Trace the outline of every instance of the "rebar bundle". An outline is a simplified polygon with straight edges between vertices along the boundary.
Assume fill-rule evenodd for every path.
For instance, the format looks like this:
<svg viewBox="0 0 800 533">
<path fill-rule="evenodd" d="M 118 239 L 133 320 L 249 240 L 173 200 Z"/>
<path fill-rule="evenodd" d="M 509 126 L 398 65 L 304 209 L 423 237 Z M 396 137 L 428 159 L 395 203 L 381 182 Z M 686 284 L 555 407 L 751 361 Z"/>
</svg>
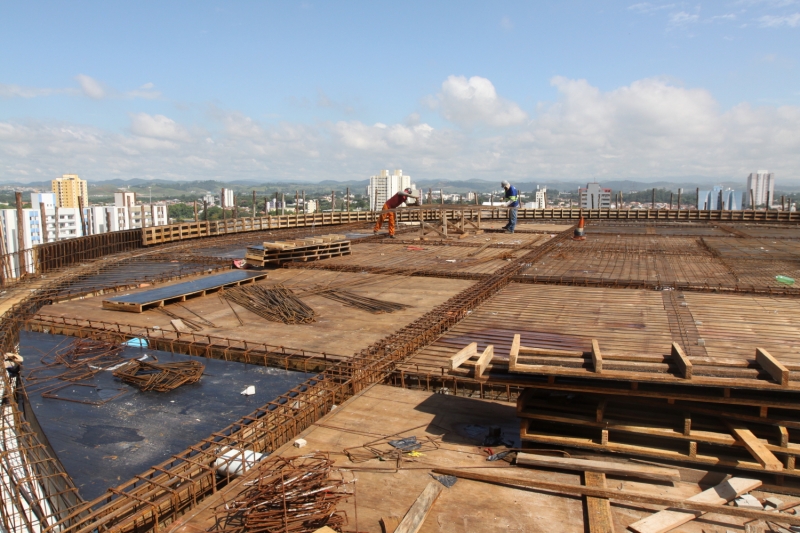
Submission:
<svg viewBox="0 0 800 533">
<path fill-rule="evenodd" d="M 223 297 L 268 320 L 288 324 L 310 323 L 315 321 L 315 311 L 299 299 L 292 290 L 281 285 L 277 285 L 268 288 L 253 284 L 229 289 L 222 292 Z"/>
<path fill-rule="evenodd" d="M 352 292 L 340 289 L 331 289 L 315 293 L 321 296 L 341 303 L 346 306 L 364 310 L 368 312 L 376 314 L 389 313 L 412 307 L 408 305 L 386 301 L 369 297 L 358 295 Z"/>
<path fill-rule="evenodd" d="M 190 361 L 160 364 L 136 360 L 132 360 L 113 372 L 113 376 L 125 382 L 138 387 L 143 391 L 154 390 L 160 392 L 167 392 L 185 384 L 198 382 L 204 372 L 205 366 L 196 361 Z"/>
<path fill-rule="evenodd" d="M 325 526 L 339 532 L 347 522 L 346 512 L 336 510 L 337 504 L 351 495 L 344 490 L 345 482 L 340 478 L 333 477 L 333 462 L 324 454 L 318 453 L 287 459 L 281 457 L 266 461 L 261 465 L 259 478 L 233 500 L 215 509 L 218 524 L 214 531 L 226 533 L 273 533 L 311 533 Z"/>
</svg>

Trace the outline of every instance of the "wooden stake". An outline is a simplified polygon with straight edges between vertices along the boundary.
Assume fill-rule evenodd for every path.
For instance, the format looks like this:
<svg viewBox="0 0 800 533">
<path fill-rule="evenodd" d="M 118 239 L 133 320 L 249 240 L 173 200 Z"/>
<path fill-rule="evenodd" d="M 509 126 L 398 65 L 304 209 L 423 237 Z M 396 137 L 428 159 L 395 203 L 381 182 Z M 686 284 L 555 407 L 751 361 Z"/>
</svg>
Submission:
<svg viewBox="0 0 800 533">
<path fill-rule="evenodd" d="M 40 201 L 39 207 L 40 211 L 41 223 L 41 229 L 40 227 L 41 233 L 42 243 L 47 243 L 48 241 L 47 219 L 45 203 Z"/>
</svg>

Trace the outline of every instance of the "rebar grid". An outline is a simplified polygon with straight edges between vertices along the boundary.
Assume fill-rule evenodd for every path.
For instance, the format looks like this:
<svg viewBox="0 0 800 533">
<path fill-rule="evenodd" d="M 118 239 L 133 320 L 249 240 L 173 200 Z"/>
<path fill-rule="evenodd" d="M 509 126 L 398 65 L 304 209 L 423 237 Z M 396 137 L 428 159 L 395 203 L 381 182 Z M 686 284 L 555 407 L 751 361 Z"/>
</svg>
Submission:
<svg viewBox="0 0 800 533">
<path fill-rule="evenodd" d="M 430 342 L 468 314 L 470 310 L 509 283 L 512 276 L 525 266 L 525 261 L 533 261 L 571 235 L 572 228 L 506 266 L 493 276 L 462 292 L 396 333 L 360 352 L 349 360 L 340 362 L 233 425 L 201 442 L 131 481 L 112 490 L 109 494 L 87 503 L 83 509 L 92 511 L 82 527 L 72 527 L 67 530 L 76 533 L 87 533 L 97 527 L 113 524 L 115 530 L 127 530 L 135 526 L 139 529 L 159 528 L 159 524 L 172 520 L 187 508 L 195 504 L 200 495 L 216 490 L 215 472 L 211 464 L 218 458 L 219 450 L 272 451 L 311 424 L 337 404 L 371 384 L 384 380 L 398 364 L 420 347 Z M 187 478 L 192 480 L 191 486 L 184 482 Z"/>
<path fill-rule="evenodd" d="M 315 379 L 310 380 L 221 432 L 216 433 L 204 441 L 129 482 L 109 491 L 107 495 L 81 508 L 92 513 L 82 527 L 69 527 L 69 531 L 91 531 L 98 529 L 155 528 L 192 506 L 207 493 L 215 491 L 219 483 L 214 476 L 213 460 L 219 456 L 219 451 L 230 444 L 239 444 L 241 449 L 274 449 L 328 411 L 333 403 L 338 403 L 369 384 L 384 379 L 400 361 L 456 323 L 472 308 L 511 281 L 524 265 L 532 263 L 553 247 L 547 245 L 515 260 L 492 275 L 483 275 L 480 283 L 453 298 L 424 317 L 366 350 L 352 360 L 334 365 Z M 552 241 L 564 241 L 571 235 L 569 230 Z"/>
<path fill-rule="evenodd" d="M 55 334 L 59 334 L 114 343 L 121 343 L 134 338 L 144 338 L 152 349 L 222 360 L 312 372 L 323 370 L 341 360 L 349 359 L 348 356 L 310 350 L 230 338 L 206 334 L 189 333 L 111 322 L 44 315 L 36 315 L 25 323 L 26 330 Z"/>
<path fill-rule="evenodd" d="M 78 517 L 70 511 L 82 502 L 71 479 L 57 459 L 49 454 L 48 449 L 40 440 L 22 415 L 21 406 L 25 406 L 26 400 L 18 378 L 11 378 L 4 370 L 0 379 L 3 400 L 0 406 L 0 493 L 2 497 L 0 504 L 0 525 L 8 532 L 38 531 L 47 529 L 58 523 L 71 526 Z"/>
</svg>

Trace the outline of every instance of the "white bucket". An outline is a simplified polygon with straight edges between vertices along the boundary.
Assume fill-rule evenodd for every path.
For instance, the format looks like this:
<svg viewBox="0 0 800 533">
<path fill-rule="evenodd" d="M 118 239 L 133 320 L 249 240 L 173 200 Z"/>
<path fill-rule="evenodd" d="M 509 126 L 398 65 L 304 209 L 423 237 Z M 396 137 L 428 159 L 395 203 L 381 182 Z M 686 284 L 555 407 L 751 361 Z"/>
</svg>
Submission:
<svg viewBox="0 0 800 533">
<path fill-rule="evenodd" d="M 242 463 L 244 459 L 244 470 L 248 470 L 268 455 L 247 450 L 230 449 L 214 461 L 214 466 L 217 470 L 218 475 L 223 476 L 238 477 L 243 474 Z"/>
</svg>

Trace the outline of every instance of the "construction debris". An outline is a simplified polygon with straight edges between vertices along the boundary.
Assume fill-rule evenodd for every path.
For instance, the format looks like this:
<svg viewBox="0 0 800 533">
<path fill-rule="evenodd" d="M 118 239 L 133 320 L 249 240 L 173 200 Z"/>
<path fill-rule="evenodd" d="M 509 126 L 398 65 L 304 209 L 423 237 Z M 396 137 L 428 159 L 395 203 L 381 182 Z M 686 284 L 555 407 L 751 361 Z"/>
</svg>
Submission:
<svg viewBox="0 0 800 533">
<path fill-rule="evenodd" d="M 85 339 L 76 339 L 63 348 L 57 350 L 51 355 L 46 355 L 41 359 L 42 365 L 28 372 L 25 376 L 29 393 L 36 392 L 53 392 L 62 386 L 52 387 L 52 381 L 80 382 L 90 379 L 100 372 L 114 367 L 126 361 L 121 355 L 124 347 L 115 343 Z M 64 369 L 59 373 L 52 373 Z"/>
<path fill-rule="evenodd" d="M 150 391 L 167 392 L 185 384 L 194 383 L 200 380 L 205 368 L 203 364 L 196 361 L 190 361 L 160 364 L 136 360 L 132 360 L 114 371 L 113 376 L 123 381 L 139 388 L 143 391 Z"/>
<path fill-rule="evenodd" d="M 288 324 L 300 324 L 314 322 L 315 316 L 314 310 L 299 299 L 292 290 L 281 285 L 276 285 L 268 288 L 257 285 L 251 285 L 244 287 L 239 287 L 222 292 L 223 297 L 268 320 Z"/>
<path fill-rule="evenodd" d="M 326 526 L 338 532 L 347 522 L 346 512 L 336 510 L 336 505 L 352 495 L 345 490 L 347 483 L 335 474 L 333 463 L 326 454 L 318 453 L 287 459 L 281 457 L 264 461 L 259 466 L 259 477 L 254 481 L 247 483 L 248 487 L 231 501 L 215 509 L 218 527 L 214 530 L 223 533 L 270 532 L 312 533 Z"/>
</svg>

